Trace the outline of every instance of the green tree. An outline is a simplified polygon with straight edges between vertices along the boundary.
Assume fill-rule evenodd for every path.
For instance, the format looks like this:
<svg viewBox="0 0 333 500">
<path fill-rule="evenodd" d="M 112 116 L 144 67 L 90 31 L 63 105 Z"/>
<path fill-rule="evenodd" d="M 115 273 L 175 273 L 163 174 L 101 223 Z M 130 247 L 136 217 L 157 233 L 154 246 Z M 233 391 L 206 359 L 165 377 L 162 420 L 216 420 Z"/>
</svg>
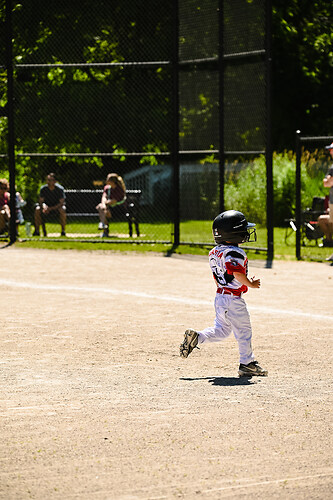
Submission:
<svg viewBox="0 0 333 500">
<path fill-rule="evenodd" d="M 89 0 L 50 0 L 46 3 L 39 0 L 13 1 L 14 50 L 15 64 L 15 102 L 17 145 L 18 151 L 69 152 L 170 150 L 171 134 L 170 116 L 171 77 L 169 68 L 162 64 L 150 67 L 134 67 L 127 63 L 135 61 L 170 61 L 172 50 L 171 19 L 173 15 L 173 2 L 169 0 L 156 4 L 156 0 L 103 0 L 93 3 Z M 333 2 L 329 0 L 273 0 L 273 136 L 275 150 L 294 148 L 294 133 L 299 128 L 306 135 L 328 135 L 333 133 L 332 107 L 333 103 L 333 33 Z M 207 7 L 207 2 L 192 0 L 186 3 L 179 2 L 181 9 L 181 26 L 191 14 L 203 20 L 197 33 L 184 34 L 180 41 L 181 56 L 186 60 L 195 48 L 198 57 L 217 57 L 216 12 Z M 181 133 L 197 134 L 190 138 L 196 147 L 201 145 L 199 141 L 211 133 L 209 125 L 212 115 L 216 121 L 217 106 L 213 81 L 204 93 L 201 88 L 193 98 L 181 107 Z M 248 46 L 249 32 L 262 34 L 263 26 L 254 20 L 243 33 L 228 32 L 227 40 L 241 52 L 255 47 Z M 4 68 L 4 29 L 0 29 L 0 106 L 6 103 L 6 78 Z M 0 151 L 5 148 L 6 118 L 0 118 Z M 233 25 L 232 18 L 235 14 L 226 2 L 226 18 Z M 28 64 L 61 64 L 57 67 L 35 68 Z M 239 140 L 246 140 L 250 131 L 244 119 L 244 132 Z M 244 12 L 255 4 L 255 0 L 244 0 Z M 0 22 L 4 20 L 4 0 L 0 0 Z M 91 67 L 84 66 L 68 67 L 69 63 L 93 63 Z M 207 17 L 211 16 L 212 30 L 206 31 Z M 211 134 L 209 145 L 215 145 L 216 137 Z M 100 64 L 111 62 L 118 64 L 111 68 Z M 39 175 L 36 169 L 32 168 L 31 175 Z M 256 140 L 254 129 L 250 141 Z M 95 165 L 101 167 L 101 163 L 93 159 Z"/>
<path fill-rule="evenodd" d="M 306 135 L 333 135 L 333 2 L 329 0 L 273 0 L 273 129 L 274 147 L 279 150 L 294 147 L 295 132 L 298 128 Z"/>
</svg>

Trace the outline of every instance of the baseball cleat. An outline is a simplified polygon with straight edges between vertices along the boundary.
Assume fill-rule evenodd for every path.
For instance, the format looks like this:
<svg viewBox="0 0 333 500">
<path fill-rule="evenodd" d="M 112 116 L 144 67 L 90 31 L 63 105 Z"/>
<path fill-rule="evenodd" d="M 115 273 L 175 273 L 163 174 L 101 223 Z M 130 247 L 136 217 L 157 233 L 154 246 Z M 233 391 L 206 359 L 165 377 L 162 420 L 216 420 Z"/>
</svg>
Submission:
<svg viewBox="0 0 333 500">
<path fill-rule="evenodd" d="M 240 364 L 239 367 L 239 372 L 238 372 L 240 377 L 245 376 L 266 376 L 268 375 L 268 371 L 261 368 L 256 360 L 246 365 L 244 364 Z"/>
<path fill-rule="evenodd" d="M 189 354 L 193 351 L 194 348 L 197 348 L 199 334 L 197 332 L 191 329 L 189 329 L 185 331 L 183 343 L 180 346 L 180 356 L 184 358 L 187 358 Z"/>
</svg>

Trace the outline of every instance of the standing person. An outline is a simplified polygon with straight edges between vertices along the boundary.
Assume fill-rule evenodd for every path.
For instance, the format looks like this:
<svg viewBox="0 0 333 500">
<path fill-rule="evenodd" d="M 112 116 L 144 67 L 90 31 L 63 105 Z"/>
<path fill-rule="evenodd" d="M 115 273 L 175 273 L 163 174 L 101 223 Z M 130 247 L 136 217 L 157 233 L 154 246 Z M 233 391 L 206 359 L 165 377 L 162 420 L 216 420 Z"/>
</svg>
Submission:
<svg viewBox="0 0 333 500">
<path fill-rule="evenodd" d="M 333 185 L 333 164 L 332 164 L 323 180 L 323 184 L 325 188 L 330 188 L 329 195 L 329 207 L 326 214 L 319 216 L 318 220 L 318 224 L 322 231 L 325 237 L 323 245 L 327 247 L 333 247 Z M 333 142 L 331 144 L 325 147 L 329 152 L 333 160 Z"/>
<path fill-rule="evenodd" d="M 186 330 L 183 342 L 180 346 L 180 356 L 186 358 L 199 343 L 221 341 L 233 333 L 238 343 L 240 363 L 238 372 L 240 376 L 267 376 L 267 371 L 261 368 L 255 358 L 251 345 L 252 333 L 250 318 L 245 301 L 242 296 L 250 288 L 260 288 L 260 279 L 248 278 L 248 261 L 245 251 L 237 245 L 249 241 L 256 241 L 255 223 L 248 223 L 243 213 L 233 210 L 228 210 L 218 215 L 213 222 L 213 235 L 217 245 L 209 253 L 209 262 L 217 287 L 215 301 L 215 325 L 200 331 L 190 329 Z"/>
<path fill-rule="evenodd" d="M 39 202 L 36 206 L 35 210 L 34 219 L 35 227 L 34 236 L 40 236 L 40 225 L 44 224 L 45 219 L 51 214 L 59 216 L 61 227 L 61 236 L 66 236 L 65 230 L 66 226 L 66 221 L 65 192 L 63 187 L 57 183 L 55 173 L 49 173 L 47 177 L 47 183 L 41 187 L 39 197 Z M 45 226 L 43 226 L 44 232 L 44 236 L 46 236 Z"/>
<path fill-rule="evenodd" d="M 27 203 L 23 198 L 20 192 L 16 190 L 16 221 L 17 225 L 25 223 L 24 222 L 24 217 L 22 211 L 22 209 Z"/>
<path fill-rule="evenodd" d="M 19 225 L 25 224 L 24 223 L 24 218 L 23 214 L 22 209 L 26 204 L 26 202 L 23 198 L 20 192 L 16 190 L 16 235 L 19 236 Z"/>
<path fill-rule="evenodd" d="M 8 228 L 10 220 L 10 209 L 9 205 L 10 201 L 9 185 L 8 180 L 4 178 L 0 180 L 0 234 L 4 232 Z"/>
<path fill-rule="evenodd" d="M 100 222 L 98 228 L 98 229 L 103 230 L 103 237 L 109 237 L 109 226 L 108 219 L 112 217 L 111 210 L 115 206 L 123 204 L 126 200 L 126 187 L 122 177 L 115 173 L 110 173 L 107 177 L 105 186 L 103 192 L 101 201 L 96 207 L 99 213 Z"/>
</svg>

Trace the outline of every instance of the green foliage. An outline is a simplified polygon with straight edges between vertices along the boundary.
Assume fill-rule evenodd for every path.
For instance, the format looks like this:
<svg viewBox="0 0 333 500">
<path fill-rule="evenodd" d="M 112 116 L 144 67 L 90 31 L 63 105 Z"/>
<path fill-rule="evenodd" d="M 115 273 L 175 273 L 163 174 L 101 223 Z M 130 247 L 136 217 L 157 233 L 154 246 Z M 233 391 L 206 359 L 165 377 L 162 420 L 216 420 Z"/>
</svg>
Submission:
<svg viewBox="0 0 333 500">
<path fill-rule="evenodd" d="M 294 132 L 299 128 L 307 135 L 328 135 L 332 133 L 333 129 L 332 107 L 333 103 L 332 80 L 333 76 L 333 45 L 332 0 L 273 0 L 273 20 L 272 27 L 273 41 L 272 45 L 273 55 L 273 98 L 272 102 L 273 120 L 273 137 L 274 149 L 283 150 L 294 146 Z"/>
<path fill-rule="evenodd" d="M 170 72 L 165 66 L 136 73 L 126 65 L 129 61 L 170 60 L 172 51 L 171 21 L 173 6 L 172 1 L 160 2 L 157 10 L 154 0 L 120 2 L 97 2 L 94 10 L 89 1 L 74 2 L 49 0 L 43 8 L 39 0 L 24 2 L 13 0 L 14 58 L 17 64 L 51 63 L 64 64 L 79 62 L 94 63 L 92 67 L 67 68 L 59 67 L 40 70 L 33 68 L 14 68 L 16 96 L 16 132 L 25 151 L 34 151 L 35 141 L 46 151 L 56 151 L 56 147 L 79 151 L 110 151 L 114 142 L 127 151 L 145 151 L 147 144 L 157 145 L 162 132 L 164 141 L 170 151 L 170 102 L 166 96 L 170 88 Z M 299 128 L 308 135 L 327 135 L 333 132 L 332 104 L 333 53 L 332 0 L 272 0 L 273 32 L 273 97 L 272 101 L 274 148 L 279 151 L 293 147 L 295 130 Z M 182 102 L 180 117 L 180 141 L 201 126 L 204 131 L 218 107 L 208 83 L 203 91 L 200 85 L 193 105 Z M 248 33 L 261 31 L 262 27 L 252 20 L 244 34 L 236 30 L 228 35 L 245 49 Z M 200 40 L 201 56 L 215 56 L 209 35 Z M 197 34 L 188 32 L 180 38 L 180 46 L 197 46 Z M 241 135 L 242 142 L 255 142 L 258 130 L 245 127 Z M 0 106 L 5 105 L 5 71 L 0 71 Z M 131 132 L 131 124 L 138 115 L 142 124 L 139 134 Z M 227 19 L 239 14 L 228 1 L 225 6 Z M 194 13 L 205 5 L 201 2 L 191 2 Z M 0 67 L 4 62 L 4 44 L 0 44 Z M 0 1 L 0 20 L 3 21 L 5 1 Z M 111 62 L 119 65 L 112 68 L 98 65 Z M 155 83 L 147 88 L 147 81 L 152 79 Z M 202 134 L 198 134 L 196 140 L 197 146 Z M 248 7 L 253 1 L 247 0 Z"/>
<path fill-rule="evenodd" d="M 266 174 L 265 157 L 260 157 L 255 160 L 245 168 L 238 173 L 234 173 L 229 175 L 226 180 L 225 193 L 225 205 L 226 209 L 235 209 L 243 212 L 250 219 L 259 224 L 266 225 Z"/>
<path fill-rule="evenodd" d="M 60 149 L 68 152 L 113 151 L 113 144 L 117 143 L 119 151 L 147 151 L 145 147 L 161 135 L 160 131 L 169 130 L 169 117 L 170 105 L 165 98 L 168 93 L 170 75 L 161 68 L 140 70 L 131 68 L 130 61 L 170 59 L 171 39 L 169 35 L 171 4 L 167 2 L 156 9 L 153 0 L 135 3 L 130 1 L 125 9 L 121 2 L 98 2 L 92 11 L 90 2 L 84 0 L 80 3 L 49 0 L 47 9 L 39 9 L 39 2 L 32 0 L 16 9 L 13 16 L 14 36 L 14 55 L 17 63 L 46 63 L 60 66 L 43 69 L 34 67 L 15 69 L 16 89 L 19 105 L 16 110 L 16 134 L 24 151 L 36 151 L 34 140 L 38 140 L 44 151 L 56 151 Z M 68 67 L 60 65 L 81 62 L 93 64 L 92 66 Z M 139 131 L 133 125 L 139 116 L 140 122 Z M 111 67 L 103 64 L 117 64 Z"/>
<path fill-rule="evenodd" d="M 266 171 L 265 160 L 262 155 L 238 173 L 229 175 L 226 180 L 225 193 L 226 209 L 236 209 L 241 211 L 258 224 L 266 225 Z M 274 223 L 275 227 L 286 225 L 285 220 L 295 216 L 295 175 L 296 161 L 295 154 L 291 152 L 285 152 L 279 154 L 275 153 L 273 160 Z M 328 193 L 323 186 L 322 181 L 328 167 L 327 157 L 317 151 L 311 153 L 307 151 L 303 153 L 301 164 L 301 172 L 302 208 L 311 207 L 313 196 L 324 196 Z"/>
<path fill-rule="evenodd" d="M 275 154 L 273 160 L 273 179 L 274 185 L 273 189 L 274 195 L 274 225 L 281 226 L 285 224 L 285 219 L 293 218 L 295 209 L 295 204 L 296 188 L 295 177 L 296 159 L 292 153 L 286 152 L 282 154 Z"/>
</svg>

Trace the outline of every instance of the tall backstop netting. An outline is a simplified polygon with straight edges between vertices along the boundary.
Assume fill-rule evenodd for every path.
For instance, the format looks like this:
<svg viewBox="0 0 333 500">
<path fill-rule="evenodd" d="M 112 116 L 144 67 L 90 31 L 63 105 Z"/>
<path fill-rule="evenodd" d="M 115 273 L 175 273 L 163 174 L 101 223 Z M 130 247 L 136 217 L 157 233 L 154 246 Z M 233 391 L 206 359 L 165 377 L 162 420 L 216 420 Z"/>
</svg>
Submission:
<svg viewBox="0 0 333 500">
<path fill-rule="evenodd" d="M 7 152 L 14 147 L 15 182 L 27 204 L 24 208 L 24 219 L 33 226 L 35 206 L 40 188 L 49 172 L 53 172 L 65 190 L 67 215 L 66 238 L 100 240 L 99 219 L 96 207 L 100 200 L 107 175 L 115 172 L 123 178 L 127 189 L 127 202 L 113 210 L 107 241 L 131 241 L 203 244 L 212 244 L 211 221 L 222 209 L 236 208 L 244 211 L 267 231 L 267 251 L 272 255 L 272 195 L 269 97 L 270 89 L 270 0 L 212 0 L 208 1 L 172 0 L 156 4 L 153 0 L 137 1 L 49 1 L 44 7 L 36 0 L 20 3 L 13 0 L 0 0 L 1 18 L 4 27 L 0 57 L 1 73 L 1 103 L 12 105 L 12 116 L 5 110 L 1 119 L 1 170 L 5 176 L 10 169 Z M 251 169 L 259 157 L 265 158 L 265 182 L 260 187 L 261 213 L 252 213 L 245 199 L 236 200 L 232 195 L 232 183 L 242 170 Z M 60 237 L 59 221 L 44 218 L 48 239 Z M 18 227 L 19 236 L 30 237 L 30 228 Z M 13 87 L 7 86 L 10 69 L 13 74 Z M 9 40 L 13 40 L 11 60 L 8 52 Z M 260 190 L 254 179 L 253 193 Z M 12 132 L 14 144 L 8 146 Z"/>
<path fill-rule="evenodd" d="M 221 208 L 242 210 L 263 226 L 272 223 L 272 206 L 266 206 L 267 199 L 272 200 L 271 161 L 269 99 L 270 47 L 269 4 L 263 0 L 251 2 L 242 0 L 230 1 L 216 1 L 199 3 L 191 1 L 181 1 L 179 9 L 179 131 L 180 153 L 180 211 L 183 231 L 187 240 L 194 241 L 199 237 L 196 233 L 190 234 L 190 219 L 209 221 L 214 218 Z M 253 212 L 246 200 L 233 196 L 233 182 L 241 170 L 250 169 L 254 175 L 253 161 L 261 155 L 266 155 L 267 182 L 258 188 L 254 180 L 252 192 L 254 199 L 259 188 L 262 210 L 260 215 Z M 208 222 L 206 237 L 212 228 Z"/>
</svg>

